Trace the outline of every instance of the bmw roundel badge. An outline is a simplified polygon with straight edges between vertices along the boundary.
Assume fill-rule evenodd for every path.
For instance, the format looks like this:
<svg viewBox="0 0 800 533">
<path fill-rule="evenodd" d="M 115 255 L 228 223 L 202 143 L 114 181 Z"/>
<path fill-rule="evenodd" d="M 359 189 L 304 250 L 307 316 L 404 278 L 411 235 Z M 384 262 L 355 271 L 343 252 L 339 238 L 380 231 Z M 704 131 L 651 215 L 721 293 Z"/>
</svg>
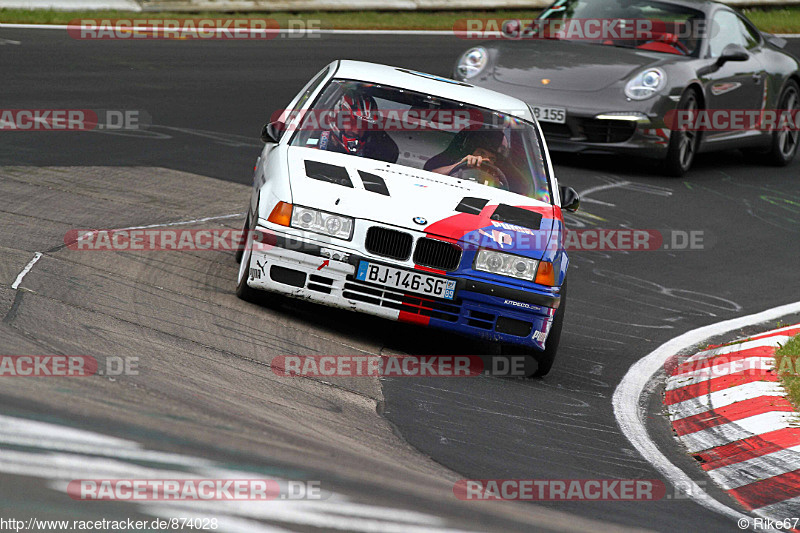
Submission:
<svg viewBox="0 0 800 533">
<path fill-rule="evenodd" d="M 421 217 L 416 217 L 413 219 L 414 223 L 415 223 L 419 225 L 425 225 L 427 224 L 427 220 L 425 218 Z"/>
</svg>

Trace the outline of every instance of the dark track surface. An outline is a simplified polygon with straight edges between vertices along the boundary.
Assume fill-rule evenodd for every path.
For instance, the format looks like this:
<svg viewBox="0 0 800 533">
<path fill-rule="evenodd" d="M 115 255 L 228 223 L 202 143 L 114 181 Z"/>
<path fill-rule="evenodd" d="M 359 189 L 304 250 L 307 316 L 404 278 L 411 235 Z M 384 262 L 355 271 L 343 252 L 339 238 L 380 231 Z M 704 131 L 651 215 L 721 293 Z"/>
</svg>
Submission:
<svg viewBox="0 0 800 533">
<path fill-rule="evenodd" d="M 556 156 L 556 171 L 561 183 L 582 191 L 611 186 L 584 196 L 581 213 L 571 219 L 572 227 L 634 228 L 704 232 L 707 248 L 700 251 L 622 253 L 579 252 L 571 255 L 569 304 L 559 358 L 552 373 L 541 381 L 489 378 L 457 380 L 384 380 L 385 414 L 412 446 L 466 478 L 537 478 L 542 479 L 657 478 L 657 473 L 634 452 L 618 430 L 610 404 L 614 388 L 630 366 L 661 343 L 690 329 L 797 300 L 800 288 L 797 266 L 800 254 L 800 160 L 783 170 L 747 164 L 737 152 L 701 156 L 689 176 L 681 181 L 660 177 L 651 163 L 628 158 Z M 323 36 L 317 39 L 278 39 L 268 42 L 76 42 L 61 32 L 0 29 L 0 38 L 19 40 L 23 44 L 0 47 L 0 72 L 5 73 L 0 93 L 3 108 L 144 109 L 152 118 L 151 134 L 141 137 L 94 133 L 3 133 L 0 139 L 0 165 L 161 166 L 247 184 L 261 145 L 257 135 L 267 116 L 286 104 L 311 75 L 335 58 L 362 59 L 446 75 L 465 42 L 454 38 L 409 36 Z M 652 503 L 549 503 L 548 507 L 609 522 L 659 530 L 734 531 L 736 525 L 688 500 L 668 500 Z M 385 347 L 411 353 L 461 353 L 474 349 L 468 342 L 453 337 L 386 325 L 366 335 Z M 657 407 L 651 404 L 652 436 L 671 459 L 698 480 L 704 477 L 678 450 Z M 792 40 L 789 47 L 798 53 L 800 41 Z M 736 508 L 736 504 L 717 494 L 723 502 Z"/>
</svg>

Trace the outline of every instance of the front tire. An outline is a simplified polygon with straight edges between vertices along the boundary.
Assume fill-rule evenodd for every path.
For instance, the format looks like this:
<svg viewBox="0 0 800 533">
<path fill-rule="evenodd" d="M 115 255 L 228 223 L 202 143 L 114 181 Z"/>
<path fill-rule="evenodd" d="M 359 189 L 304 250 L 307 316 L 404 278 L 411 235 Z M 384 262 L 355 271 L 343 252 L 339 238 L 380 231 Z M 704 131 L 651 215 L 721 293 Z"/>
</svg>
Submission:
<svg viewBox="0 0 800 533">
<path fill-rule="evenodd" d="M 531 357 L 537 362 L 537 367 L 535 371 L 527 375 L 527 377 L 542 377 L 548 374 L 552 368 L 558 351 L 566 306 L 567 284 L 566 278 L 561 288 L 561 298 L 559 307 L 556 312 L 554 320 L 545 343 L 545 350 L 542 351 L 530 349 L 526 350 L 517 346 L 509 345 L 502 347 L 501 351 L 504 356 L 518 355 L 523 352 L 526 356 Z"/>
<path fill-rule="evenodd" d="M 253 233 L 248 231 L 245 248 L 242 252 L 237 278 L 236 295 L 241 299 L 253 303 L 257 301 L 260 292 L 252 288 L 247 284 L 252 256 L 253 238 Z M 244 226 L 247 227 L 247 221 Z"/>
<path fill-rule="evenodd" d="M 699 147 L 700 139 L 700 132 L 696 131 L 690 131 L 672 130 L 670 138 L 667 155 L 665 161 L 665 173 L 670 176 L 677 177 L 681 177 L 685 175 L 691 167 L 693 163 Z M 676 109 L 697 112 L 700 108 L 700 101 L 697 92 L 693 89 L 689 89 L 682 96 Z"/>
<path fill-rule="evenodd" d="M 249 207 L 247 212 L 243 227 L 243 235 L 248 235 L 249 233 L 250 208 Z M 235 254 L 235 261 L 240 264 L 242 260 L 244 251 L 243 249 L 238 249 Z"/>
<path fill-rule="evenodd" d="M 561 289 L 561 298 L 559 307 L 556 312 L 553 324 L 546 340 L 544 351 L 538 352 L 533 355 L 538 364 L 537 370 L 532 375 L 532 377 L 542 377 L 548 374 L 552 368 L 558 351 L 561 336 L 566 305 L 567 284 L 565 279 Z"/>
</svg>

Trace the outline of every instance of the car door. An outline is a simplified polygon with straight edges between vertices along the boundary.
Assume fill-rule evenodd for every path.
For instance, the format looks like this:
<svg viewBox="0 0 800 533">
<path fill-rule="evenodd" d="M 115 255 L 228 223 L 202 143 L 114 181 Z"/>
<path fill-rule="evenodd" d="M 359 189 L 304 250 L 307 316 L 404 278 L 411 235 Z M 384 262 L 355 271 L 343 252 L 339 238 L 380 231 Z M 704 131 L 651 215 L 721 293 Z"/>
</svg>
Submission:
<svg viewBox="0 0 800 533">
<path fill-rule="evenodd" d="M 709 111 L 750 110 L 762 109 L 765 92 L 766 74 L 760 59 L 761 37 L 752 32 L 740 17 L 734 12 L 727 9 L 719 9 L 713 16 L 707 56 L 713 66 L 702 78 L 706 92 L 706 104 Z M 725 47 L 733 43 L 744 48 L 748 54 L 747 61 L 728 61 L 720 66 L 713 63 L 719 60 Z M 744 131 L 740 129 L 733 131 L 710 131 L 704 134 L 706 142 L 711 142 L 757 135 L 756 131 Z"/>
</svg>

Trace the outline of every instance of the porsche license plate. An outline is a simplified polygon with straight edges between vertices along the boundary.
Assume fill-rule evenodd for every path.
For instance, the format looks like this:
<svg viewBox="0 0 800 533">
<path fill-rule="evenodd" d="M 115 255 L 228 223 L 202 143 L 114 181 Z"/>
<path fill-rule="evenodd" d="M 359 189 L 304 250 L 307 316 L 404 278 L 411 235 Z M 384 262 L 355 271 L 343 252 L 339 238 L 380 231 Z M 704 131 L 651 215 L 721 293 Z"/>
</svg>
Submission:
<svg viewBox="0 0 800 533">
<path fill-rule="evenodd" d="M 566 109 L 558 107 L 536 106 L 532 106 L 534 114 L 540 122 L 547 122 L 563 124 L 566 122 Z"/>
<path fill-rule="evenodd" d="M 361 261 L 356 276 L 358 280 L 382 285 L 405 292 L 420 294 L 450 300 L 454 299 L 456 281 L 421 273 L 394 268 L 382 265 Z"/>
</svg>

